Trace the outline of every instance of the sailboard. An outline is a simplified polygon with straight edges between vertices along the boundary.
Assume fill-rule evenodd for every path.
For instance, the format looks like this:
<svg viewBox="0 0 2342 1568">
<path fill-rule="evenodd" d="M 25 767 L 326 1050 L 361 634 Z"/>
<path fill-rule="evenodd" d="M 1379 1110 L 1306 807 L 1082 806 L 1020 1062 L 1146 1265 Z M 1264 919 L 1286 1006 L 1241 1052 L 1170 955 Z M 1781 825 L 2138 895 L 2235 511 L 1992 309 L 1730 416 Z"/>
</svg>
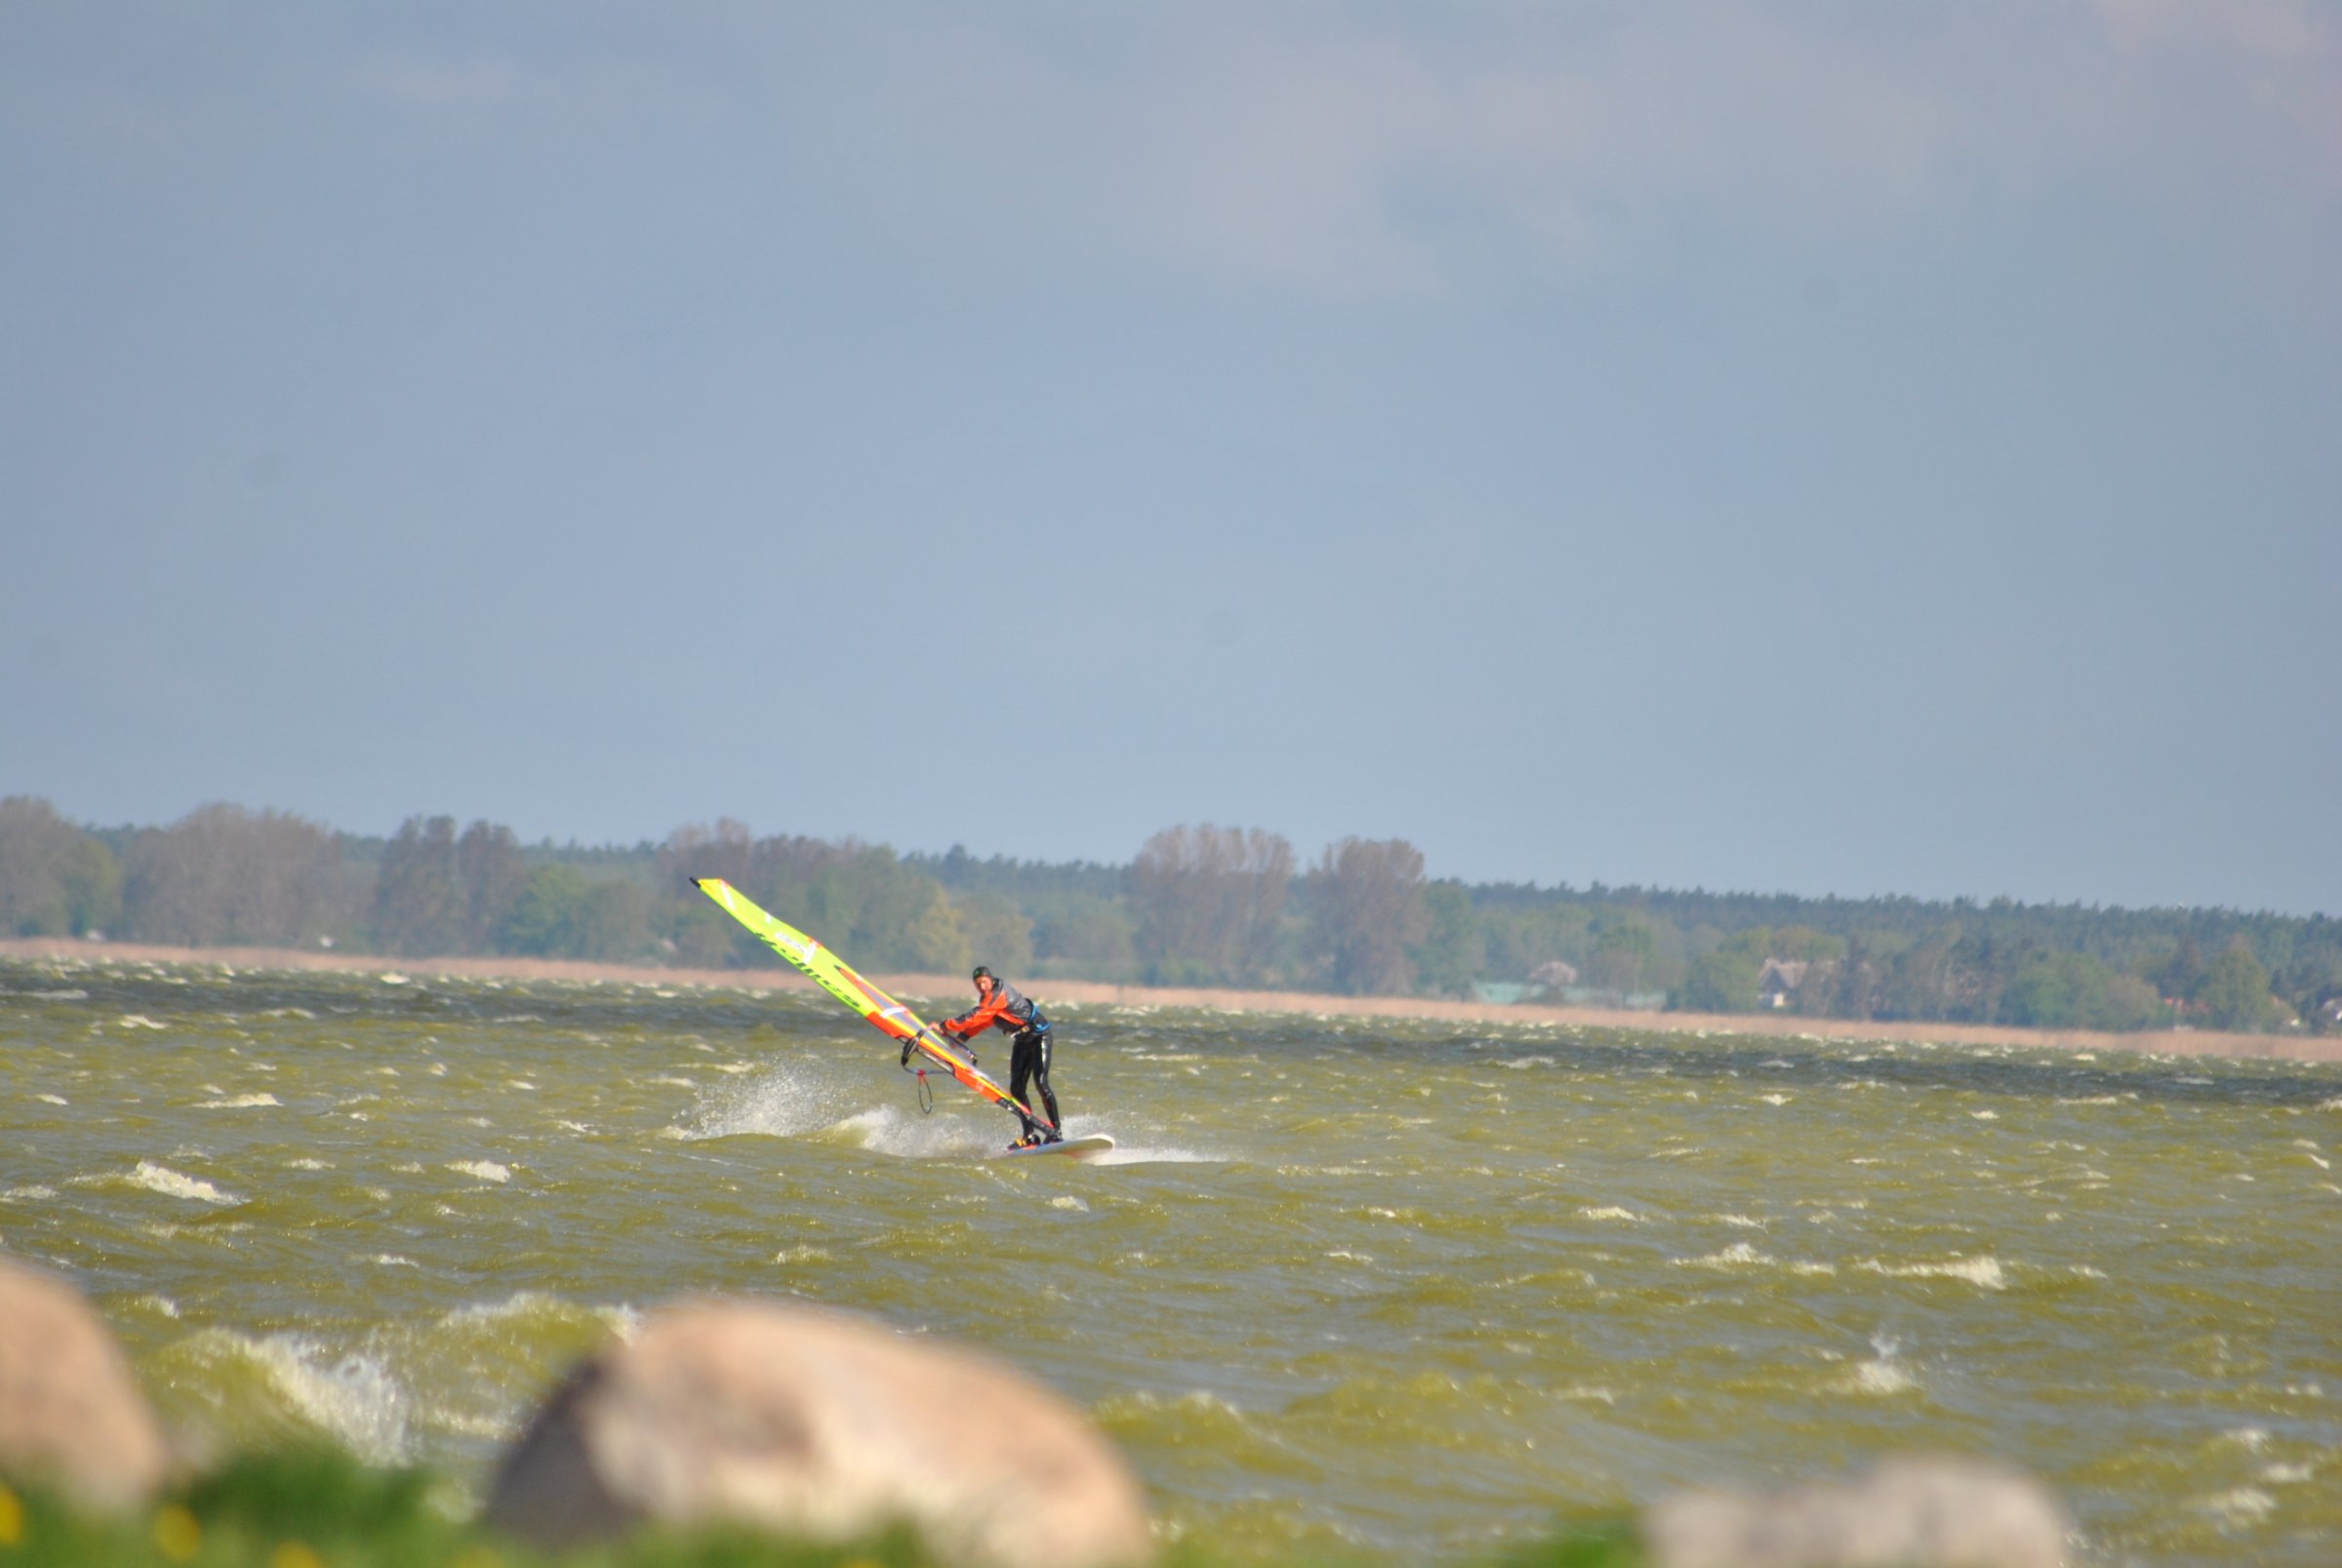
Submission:
<svg viewBox="0 0 2342 1568">
<path fill-rule="evenodd" d="M 1001 1157 L 1012 1158 L 1040 1155 L 1062 1155 L 1078 1161 L 1096 1157 L 1115 1147 L 1115 1142 L 1111 1136 L 1104 1134 L 1092 1134 L 1079 1137 L 1068 1137 L 1055 1142 L 1030 1146 L 1011 1146 Z"/>
<path fill-rule="evenodd" d="M 695 885 L 794 967 L 901 1046 L 901 1066 L 918 1076 L 925 1105 L 926 1067 L 932 1065 L 986 1101 L 1014 1109 L 1060 1137 L 1060 1141 L 1013 1150 L 1018 1153 L 1065 1152 L 1081 1158 L 1113 1146 L 1106 1134 L 1067 1141 L 1047 1116 L 1031 1109 L 983 1072 L 953 1038 L 868 981 L 816 940 L 769 913 L 719 877 L 694 878 Z M 912 1068 L 914 1055 L 922 1065 Z"/>
</svg>

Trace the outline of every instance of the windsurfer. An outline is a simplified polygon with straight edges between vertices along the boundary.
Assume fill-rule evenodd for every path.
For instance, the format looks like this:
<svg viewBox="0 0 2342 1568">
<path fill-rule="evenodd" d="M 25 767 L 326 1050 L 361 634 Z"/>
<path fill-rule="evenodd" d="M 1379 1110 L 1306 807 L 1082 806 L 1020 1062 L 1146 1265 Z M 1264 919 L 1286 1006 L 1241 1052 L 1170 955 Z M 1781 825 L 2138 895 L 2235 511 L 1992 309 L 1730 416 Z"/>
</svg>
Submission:
<svg viewBox="0 0 2342 1568">
<path fill-rule="evenodd" d="M 990 1026 L 1012 1034 L 1010 1103 L 1024 1124 L 1016 1147 L 1062 1142 L 1062 1120 L 1049 1079 L 1052 1025 L 1037 1006 L 985 966 L 978 965 L 972 975 L 978 1006 L 936 1026 L 963 1044 Z M 1028 1082 L 1036 1090 L 1046 1116 L 1045 1122 L 1028 1110 Z"/>
</svg>

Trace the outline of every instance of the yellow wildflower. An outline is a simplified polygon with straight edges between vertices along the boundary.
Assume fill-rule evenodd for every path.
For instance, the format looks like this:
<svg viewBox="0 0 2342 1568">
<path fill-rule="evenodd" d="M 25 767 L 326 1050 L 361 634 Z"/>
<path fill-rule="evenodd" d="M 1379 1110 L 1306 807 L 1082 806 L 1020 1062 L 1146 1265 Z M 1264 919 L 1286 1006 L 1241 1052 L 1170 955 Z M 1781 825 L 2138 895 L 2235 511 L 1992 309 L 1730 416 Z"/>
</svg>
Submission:
<svg viewBox="0 0 2342 1568">
<path fill-rule="evenodd" d="M 201 1549 L 202 1526 L 192 1513 L 182 1506 L 174 1504 L 165 1507 L 156 1514 L 152 1529 L 152 1541 L 164 1556 L 174 1562 L 187 1562 Z"/>
</svg>

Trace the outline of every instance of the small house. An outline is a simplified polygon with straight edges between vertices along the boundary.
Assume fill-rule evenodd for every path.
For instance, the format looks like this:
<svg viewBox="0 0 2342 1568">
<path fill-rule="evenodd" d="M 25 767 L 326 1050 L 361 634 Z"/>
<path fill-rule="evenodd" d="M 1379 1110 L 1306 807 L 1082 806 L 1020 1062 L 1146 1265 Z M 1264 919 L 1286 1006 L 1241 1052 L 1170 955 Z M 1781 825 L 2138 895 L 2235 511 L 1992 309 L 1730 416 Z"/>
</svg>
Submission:
<svg viewBox="0 0 2342 1568">
<path fill-rule="evenodd" d="M 1759 975 L 1760 1005 L 1774 1009 L 1784 1009 L 1803 980 L 1810 966 L 1808 961 L 1766 958 Z"/>
</svg>

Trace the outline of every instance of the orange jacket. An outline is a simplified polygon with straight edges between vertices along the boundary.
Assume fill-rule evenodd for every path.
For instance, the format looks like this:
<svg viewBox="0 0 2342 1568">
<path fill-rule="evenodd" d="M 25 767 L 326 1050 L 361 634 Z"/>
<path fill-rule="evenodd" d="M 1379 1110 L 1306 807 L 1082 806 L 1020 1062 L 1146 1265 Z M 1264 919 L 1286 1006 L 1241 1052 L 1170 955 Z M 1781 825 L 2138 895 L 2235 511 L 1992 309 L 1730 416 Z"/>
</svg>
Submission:
<svg viewBox="0 0 2342 1568">
<path fill-rule="evenodd" d="M 971 1011 L 941 1024 L 939 1027 L 963 1040 L 981 1033 L 989 1025 L 1012 1034 L 1030 1028 L 1047 1028 L 1049 1024 L 1036 1005 L 1005 982 L 994 977 L 989 994 Z"/>
</svg>

